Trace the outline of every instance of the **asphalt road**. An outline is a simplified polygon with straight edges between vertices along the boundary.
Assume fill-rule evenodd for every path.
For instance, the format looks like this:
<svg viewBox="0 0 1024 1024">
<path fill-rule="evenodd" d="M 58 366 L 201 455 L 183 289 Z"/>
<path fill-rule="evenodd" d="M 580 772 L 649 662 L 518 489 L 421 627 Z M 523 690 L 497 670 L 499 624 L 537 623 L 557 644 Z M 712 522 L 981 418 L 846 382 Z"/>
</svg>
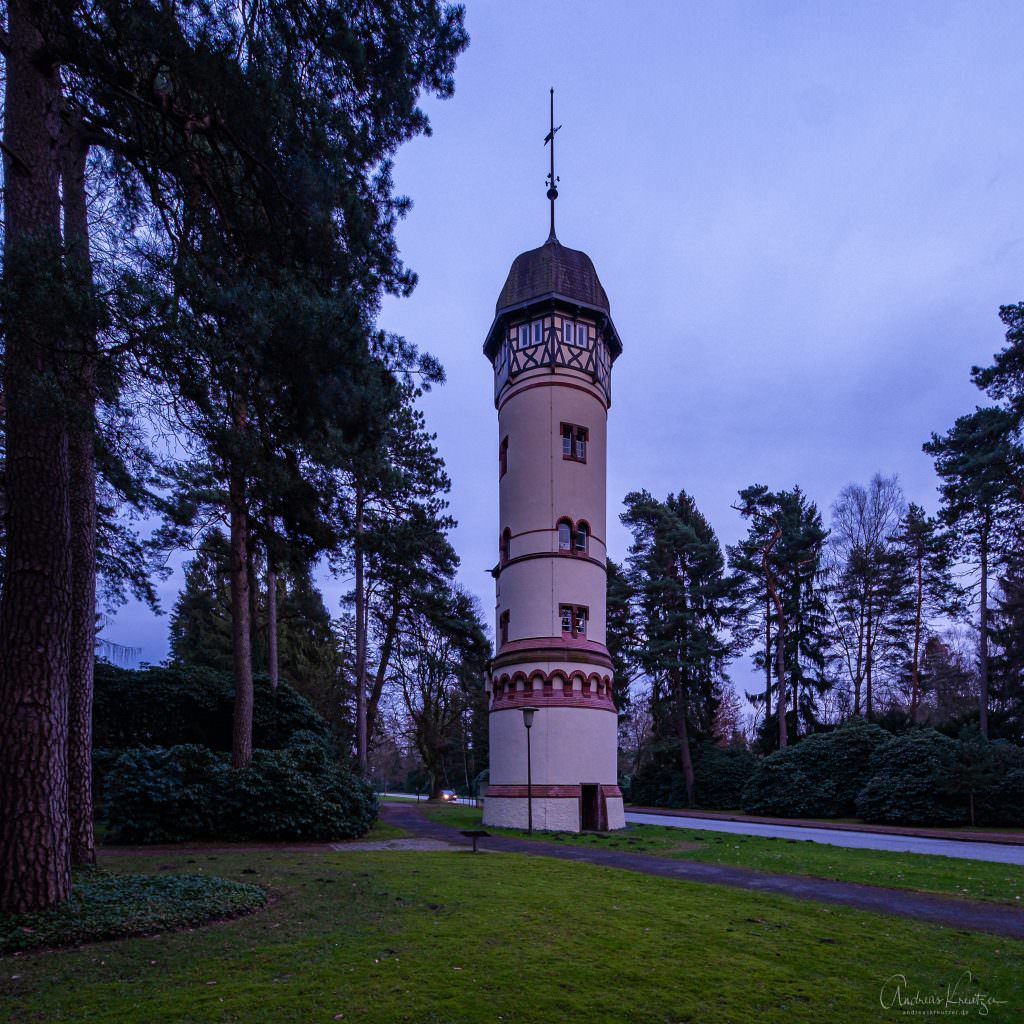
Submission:
<svg viewBox="0 0 1024 1024">
<path fill-rule="evenodd" d="M 917 853 L 1010 864 L 1024 866 L 1024 846 L 1005 845 L 993 843 L 936 839 L 880 833 L 813 828 L 664 815 L 626 811 L 627 823 L 660 825 L 679 828 L 704 830 L 716 832 L 813 842 L 842 847 Z"/>
</svg>

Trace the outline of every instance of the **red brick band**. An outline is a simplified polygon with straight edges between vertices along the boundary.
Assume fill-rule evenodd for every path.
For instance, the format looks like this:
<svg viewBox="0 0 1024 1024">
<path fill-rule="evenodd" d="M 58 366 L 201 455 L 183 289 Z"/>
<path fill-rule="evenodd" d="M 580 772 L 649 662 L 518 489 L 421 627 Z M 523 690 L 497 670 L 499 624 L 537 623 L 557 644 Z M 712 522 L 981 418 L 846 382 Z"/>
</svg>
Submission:
<svg viewBox="0 0 1024 1024">
<path fill-rule="evenodd" d="M 535 707 L 540 708 L 551 707 L 592 709 L 615 713 L 617 709 L 610 693 L 599 694 L 580 691 L 564 690 L 534 690 L 513 691 L 503 693 L 495 692 L 489 711 L 513 710 L 523 707 Z"/>
<path fill-rule="evenodd" d="M 492 711 L 528 706 L 596 708 L 615 712 L 611 675 L 594 672 L 587 674 L 580 670 L 568 671 L 556 670 L 548 673 L 538 670 L 528 675 L 523 671 L 492 676 Z M 554 685 L 557 677 L 559 687 Z"/>
<path fill-rule="evenodd" d="M 565 785 L 533 784 L 532 789 L 532 797 L 536 799 L 578 799 L 581 795 L 581 785 Z M 507 785 L 491 784 L 484 794 L 484 798 L 507 798 L 526 799 L 528 795 L 528 787 L 524 785 Z M 600 784 L 601 794 L 606 798 L 622 798 L 621 788 L 613 784 Z"/>
</svg>

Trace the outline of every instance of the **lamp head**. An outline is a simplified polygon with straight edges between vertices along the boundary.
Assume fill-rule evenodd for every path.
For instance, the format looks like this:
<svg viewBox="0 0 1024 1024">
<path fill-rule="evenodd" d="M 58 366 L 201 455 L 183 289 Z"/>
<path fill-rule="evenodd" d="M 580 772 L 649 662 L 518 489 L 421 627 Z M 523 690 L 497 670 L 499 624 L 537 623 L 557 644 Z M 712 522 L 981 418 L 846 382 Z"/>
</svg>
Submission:
<svg viewBox="0 0 1024 1024">
<path fill-rule="evenodd" d="M 535 714 L 538 709 L 535 707 L 523 707 L 522 709 L 523 718 L 523 722 L 526 729 L 529 730 L 532 726 Z"/>
</svg>

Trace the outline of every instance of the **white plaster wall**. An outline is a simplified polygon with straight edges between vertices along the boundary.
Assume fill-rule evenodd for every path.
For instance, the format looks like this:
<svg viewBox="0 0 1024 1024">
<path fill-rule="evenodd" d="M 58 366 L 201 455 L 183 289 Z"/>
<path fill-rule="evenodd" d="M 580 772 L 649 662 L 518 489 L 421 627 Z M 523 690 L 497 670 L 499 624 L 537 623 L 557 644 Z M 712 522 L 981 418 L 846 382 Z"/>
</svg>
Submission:
<svg viewBox="0 0 1024 1024">
<path fill-rule="evenodd" d="M 561 636 L 561 623 L 558 610 L 560 604 L 584 605 L 589 608 L 587 639 L 602 644 L 606 642 L 606 608 L 607 576 L 604 568 L 591 562 L 570 556 L 555 556 L 510 564 L 502 570 L 497 587 L 497 612 L 499 616 L 506 609 L 510 611 L 508 637 L 510 641 L 532 638 Z"/>
<path fill-rule="evenodd" d="M 624 807 L 624 802 L 622 797 L 606 797 L 607 826 L 608 830 L 613 830 L 625 828 Z"/>
<path fill-rule="evenodd" d="M 617 716 L 615 712 L 601 709 L 545 707 L 536 712 L 531 734 L 532 780 L 534 784 L 568 785 L 617 783 Z M 524 785 L 527 781 L 526 731 L 520 708 L 512 708 L 490 712 L 490 783 Z"/>
<path fill-rule="evenodd" d="M 533 826 L 534 830 L 557 831 L 580 831 L 578 798 L 536 798 L 532 800 L 533 810 Z M 528 802 L 526 798 L 498 798 L 484 798 L 483 824 L 487 826 L 526 829 L 528 824 Z"/>
<path fill-rule="evenodd" d="M 607 409 L 593 386 L 558 387 L 556 383 L 579 384 L 572 374 L 546 372 L 540 376 L 523 378 L 499 410 L 499 439 L 509 436 L 507 471 L 499 482 L 499 527 L 494 542 L 506 526 L 516 536 L 531 530 L 552 530 L 558 517 L 564 515 L 589 521 L 593 534 L 603 543 L 606 538 L 606 451 Z M 582 425 L 590 431 L 586 464 L 562 458 L 561 422 Z M 513 539 L 513 555 L 517 550 Z"/>
</svg>

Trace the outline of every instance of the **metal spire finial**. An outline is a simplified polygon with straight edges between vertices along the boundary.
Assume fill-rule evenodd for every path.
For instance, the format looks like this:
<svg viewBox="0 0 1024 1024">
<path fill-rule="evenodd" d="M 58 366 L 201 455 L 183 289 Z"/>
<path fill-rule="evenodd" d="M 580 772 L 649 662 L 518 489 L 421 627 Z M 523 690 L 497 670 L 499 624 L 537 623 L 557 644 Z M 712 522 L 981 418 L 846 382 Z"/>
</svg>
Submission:
<svg viewBox="0 0 1024 1024">
<path fill-rule="evenodd" d="M 555 157 L 554 153 L 555 133 L 562 127 L 554 125 L 554 89 L 550 88 L 550 130 L 544 141 L 545 146 L 550 142 L 550 170 L 546 180 L 548 187 L 546 195 L 550 202 L 550 226 L 549 241 L 556 239 L 555 230 L 555 201 L 558 196 L 557 184 L 560 179 L 555 174 Z"/>
</svg>

